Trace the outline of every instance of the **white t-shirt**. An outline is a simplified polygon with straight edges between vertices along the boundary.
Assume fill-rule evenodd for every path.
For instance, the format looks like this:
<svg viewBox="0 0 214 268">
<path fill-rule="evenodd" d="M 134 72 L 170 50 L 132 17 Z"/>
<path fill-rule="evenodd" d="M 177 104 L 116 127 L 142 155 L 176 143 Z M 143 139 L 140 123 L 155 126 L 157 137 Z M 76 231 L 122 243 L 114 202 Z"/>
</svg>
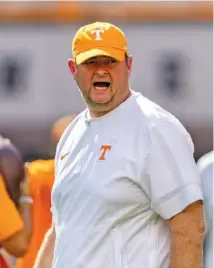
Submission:
<svg viewBox="0 0 214 268">
<path fill-rule="evenodd" d="M 213 197 L 214 199 L 213 190 L 213 177 L 214 159 L 214 155 L 213 151 L 211 151 L 200 158 L 198 162 L 198 166 L 201 178 L 202 183 L 202 187 L 204 198 L 205 216 L 206 220 L 206 224 L 207 230 L 204 242 L 204 268 L 213 268 L 213 238 L 214 240 L 213 233 Z"/>
<path fill-rule="evenodd" d="M 176 118 L 140 94 L 133 91 L 131 97 L 114 110 L 99 118 L 93 119 L 89 117 L 87 109 L 81 113 L 69 126 L 64 133 L 57 147 L 56 158 L 56 177 L 52 193 L 52 206 L 53 218 L 56 231 L 56 239 L 53 268 L 63 268 L 169 268 L 170 233 L 164 219 L 168 219 L 180 212 L 192 202 L 203 199 L 198 172 L 193 156 L 193 146 L 190 136 Z"/>
</svg>

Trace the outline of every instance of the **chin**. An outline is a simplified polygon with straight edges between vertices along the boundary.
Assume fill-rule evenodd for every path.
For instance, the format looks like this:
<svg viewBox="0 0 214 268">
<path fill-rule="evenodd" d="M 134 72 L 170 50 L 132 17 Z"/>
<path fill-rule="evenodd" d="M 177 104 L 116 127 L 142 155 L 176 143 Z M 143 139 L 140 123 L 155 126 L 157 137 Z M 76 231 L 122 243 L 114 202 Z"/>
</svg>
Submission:
<svg viewBox="0 0 214 268">
<path fill-rule="evenodd" d="M 108 101 L 106 102 L 102 102 L 98 101 L 100 102 L 96 101 L 97 102 L 93 101 L 95 102 L 90 102 L 89 107 L 90 107 L 94 110 L 102 112 L 100 111 L 107 111 L 111 109 L 111 105 Z"/>
<path fill-rule="evenodd" d="M 107 99 L 102 100 L 98 99 L 100 100 L 95 100 L 94 103 L 99 105 L 99 104 L 103 105 L 102 104 L 104 105 L 107 104 L 105 105 L 109 104 L 110 100 L 109 99 L 105 100 Z"/>
<path fill-rule="evenodd" d="M 112 103 L 112 100 L 110 99 L 102 99 L 104 100 L 99 99 L 98 100 L 94 100 L 93 102 L 95 105 L 99 105 L 108 106 Z"/>
</svg>

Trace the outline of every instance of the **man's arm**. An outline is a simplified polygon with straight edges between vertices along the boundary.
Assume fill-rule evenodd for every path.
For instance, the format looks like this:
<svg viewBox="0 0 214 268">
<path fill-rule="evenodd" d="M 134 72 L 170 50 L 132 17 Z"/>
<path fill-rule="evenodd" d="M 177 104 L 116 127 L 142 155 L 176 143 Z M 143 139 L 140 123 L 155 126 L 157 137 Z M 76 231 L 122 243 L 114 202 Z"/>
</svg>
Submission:
<svg viewBox="0 0 214 268">
<path fill-rule="evenodd" d="M 17 257 L 22 257 L 26 252 L 29 246 L 32 232 L 31 215 L 31 211 L 32 205 L 30 201 L 29 203 L 30 198 L 29 183 L 27 175 L 22 184 L 21 191 L 21 195 L 25 197 L 19 205 L 17 209 L 14 203 L 9 196 L 4 184 L 2 178 L 0 178 L 0 197 L 1 211 L 2 215 L 8 215 L 8 217 L 2 218 L 0 222 L 1 224 L 0 231 L 0 243 L 3 248 L 10 254 Z"/>
<path fill-rule="evenodd" d="M 51 227 L 47 232 L 45 236 L 44 240 L 37 255 L 37 257 L 33 268 L 51 268 L 52 266 L 53 256 L 54 252 L 55 238 L 55 228 L 53 227 Z"/>
<path fill-rule="evenodd" d="M 20 215 L 23 221 L 24 225 L 22 229 L 1 242 L 2 247 L 9 253 L 12 255 L 16 257 L 21 257 L 25 254 L 28 249 L 30 243 L 32 227 L 31 224 L 31 204 L 30 204 L 26 202 L 26 203 L 21 204 L 19 209 Z"/>
<path fill-rule="evenodd" d="M 170 229 L 171 233 L 171 268 L 203 268 L 203 242 L 205 230 L 204 214 L 202 201 L 196 201 L 187 207 L 180 213 L 166 221 Z"/>
</svg>

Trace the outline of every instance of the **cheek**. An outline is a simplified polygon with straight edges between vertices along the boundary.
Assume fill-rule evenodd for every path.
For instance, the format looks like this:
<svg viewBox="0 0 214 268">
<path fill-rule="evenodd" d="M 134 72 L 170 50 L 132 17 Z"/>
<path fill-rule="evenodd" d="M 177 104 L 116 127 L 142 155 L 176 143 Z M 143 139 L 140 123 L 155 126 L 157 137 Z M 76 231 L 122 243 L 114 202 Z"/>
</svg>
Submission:
<svg viewBox="0 0 214 268">
<path fill-rule="evenodd" d="M 113 83 L 113 88 L 115 89 L 123 87 L 124 84 L 127 83 L 128 72 L 129 71 L 120 69 L 118 70 L 111 75 L 111 76 Z"/>
<path fill-rule="evenodd" d="M 91 75 L 87 72 L 80 72 L 78 73 L 77 73 L 76 77 L 76 81 L 81 90 L 88 91 L 91 85 Z"/>
</svg>

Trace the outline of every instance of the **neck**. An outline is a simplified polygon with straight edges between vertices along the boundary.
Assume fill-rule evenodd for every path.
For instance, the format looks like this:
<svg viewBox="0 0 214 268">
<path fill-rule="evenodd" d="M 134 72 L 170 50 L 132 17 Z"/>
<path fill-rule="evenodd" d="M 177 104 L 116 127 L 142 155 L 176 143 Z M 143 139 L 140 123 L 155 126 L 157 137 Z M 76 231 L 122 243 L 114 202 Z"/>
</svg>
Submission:
<svg viewBox="0 0 214 268">
<path fill-rule="evenodd" d="M 129 88 L 129 90 L 125 96 L 122 101 L 119 102 L 116 106 L 111 109 L 105 111 L 101 111 L 89 110 L 90 116 L 93 118 L 97 118 L 103 116 L 108 113 L 115 109 L 117 107 L 128 99 L 131 95 L 131 91 Z"/>
</svg>

